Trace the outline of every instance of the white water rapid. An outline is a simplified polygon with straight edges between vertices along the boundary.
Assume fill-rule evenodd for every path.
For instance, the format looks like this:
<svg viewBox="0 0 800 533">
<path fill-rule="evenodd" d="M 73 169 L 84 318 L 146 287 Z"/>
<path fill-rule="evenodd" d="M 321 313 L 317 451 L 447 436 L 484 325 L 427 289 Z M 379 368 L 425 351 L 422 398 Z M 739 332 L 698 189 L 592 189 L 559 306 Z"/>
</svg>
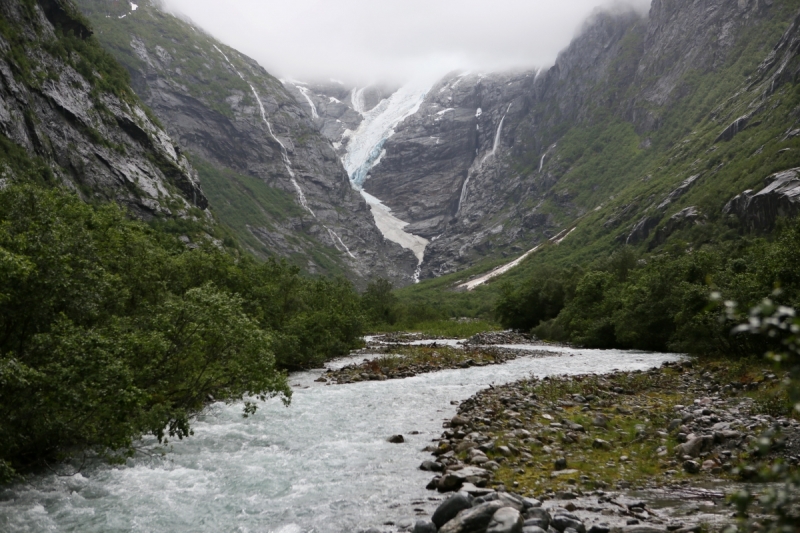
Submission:
<svg viewBox="0 0 800 533">
<path fill-rule="evenodd" d="M 212 45 L 221 55 L 239 77 L 249 86 L 256 101 L 259 107 L 261 117 L 272 139 L 280 146 L 282 159 L 285 167 L 290 177 L 290 181 L 295 189 L 300 205 L 316 219 L 318 217 L 310 207 L 306 197 L 296 178 L 287 149 L 283 142 L 274 134 L 271 124 L 267 117 L 264 105 L 254 86 L 246 80 L 230 60 L 216 45 Z M 324 224 L 321 224 L 329 234 L 335 248 L 348 254 L 351 258 L 356 259 L 356 257 L 333 230 Z M 313 105 L 309 97 L 309 102 Z M 338 247 L 341 245 L 343 250 Z"/>
<path fill-rule="evenodd" d="M 613 370 L 643 370 L 680 357 L 675 355 L 616 351 L 585 350 L 532 346 L 553 354 L 540 358 L 523 357 L 501 365 L 442 371 L 400 380 L 372 381 L 330 387 L 314 381 L 322 370 L 293 374 L 294 397 L 288 409 L 278 399 L 262 404 L 254 417 L 241 418 L 242 405 L 214 404 L 194 424 L 195 436 L 174 443 L 163 458 L 152 440 L 141 443 L 150 456 L 142 455 L 119 467 L 92 465 L 73 477 L 38 475 L 0 491 L 0 532 L 13 533 L 75 532 L 80 533 L 235 533 L 337 533 L 381 526 L 384 522 L 415 518 L 414 507 L 431 513 L 438 503 L 427 498 L 441 496 L 424 488 L 433 475 L 416 467 L 431 454 L 419 451 L 442 433 L 442 421 L 455 415 L 456 407 L 450 401 L 465 399 L 491 383 L 502 384 L 534 375 L 604 373 Z M 391 444 L 385 439 L 397 433 L 405 435 L 405 444 Z M 358 358 L 338 362 L 336 366 L 362 359 Z"/>
<path fill-rule="evenodd" d="M 354 188 L 360 192 L 370 206 L 375 223 L 385 238 L 413 252 L 417 258 L 419 266 L 423 262 L 425 248 L 430 241 L 422 237 L 408 233 L 403 229 L 409 224 L 391 214 L 391 209 L 375 197 L 363 190 L 363 185 L 371 169 L 379 163 L 384 152 L 383 145 L 395 132 L 395 128 L 404 120 L 418 111 L 431 84 L 415 82 L 403 86 L 390 97 L 381 101 L 375 108 L 365 112 L 364 89 L 354 89 L 351 93 L 351 102 L 353 109 L 362 114 L 363 120 L 356 131 L 346 131 L 344 135 L 348 140 L 347 149 L 342 161 Z M 415 281 L 419 280 L 420 267 L 415 275 Z"/>
</svg>

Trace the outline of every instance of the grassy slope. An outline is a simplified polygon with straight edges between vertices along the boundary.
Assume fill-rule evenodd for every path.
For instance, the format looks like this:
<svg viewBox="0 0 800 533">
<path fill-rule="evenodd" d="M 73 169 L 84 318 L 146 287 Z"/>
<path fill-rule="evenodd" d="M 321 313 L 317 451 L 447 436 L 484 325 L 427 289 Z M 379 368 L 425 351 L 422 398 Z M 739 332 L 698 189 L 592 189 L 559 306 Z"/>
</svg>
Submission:
<svg viewBox="0 0 800 533">
<path fill-rule="evenodd" d="M 687 95 L 664 112 L 661 128 L 647 135 L 651 143 L 649 148 L 641 147 L 645 138 L 637 134 L 632 126 L 603 109 L 598 109 L 592 126 L 575 125 L 560 138 L 557 152 L 551 163 L 567 169 L 540 211 L 553 213 L 560 225 L 568 225 L 576 220 L 553 199 L 562 191 L 586 213 L 580 218 L 577 229 L 561 245 L 544 247 L 516 268 L 470 293 L 454 291 L 457 282 L 487 271 L 503 261 L 489 261 L 460 273 L 421 283 L 398 291 L 399 300 L 434 302 L 453 315 L 489 317 L 500 285 L 506 283 L 518 285 L 528 278 L 531 271 L 542 265 L 562 266 L 585 265 L 609 255 L 624 245 L 616 237 L 630 231 L 631 226 L 690 175 L 701 174 L 700 178 L 689 192 L 670 205 L 661 221 L 662 226 L 670 216 L 688 206 L 698 206 L 710 223 L 678 232 L 654 253 L 668 246 L 698 247 L 704 244 L 739 238 L 741 233 L 722 214 L 723 204 L 747 188 L 760 189 L 765 177 L 774 172 L 800 165 L 800 138 L 783 140 L 788 125 L 797 120 L 800 103 L 800 88 L 787 83 L 768 98 L 766 111 L 757 117 L 761 124 L 749 127 L 730 141 L 713 143 L 724 127 L 743 114 L 755 95 L 743 94 L 733 98 L 781 36 L 800 6 L 797 0 L 775 3 L 775 16 L 742 36 L 727 65 L 715 72 L 705 73 L 694 71 L 684 77 L 680 92 Z M 602 225 L 629 204 L 635 206 L 618 225 L 606 228 Z M 638 254 L 647 254 L 648 240 L 635 247 Z M 525 172 L 526 162 L 522 159 L 516 171 Z"/>
</svg>

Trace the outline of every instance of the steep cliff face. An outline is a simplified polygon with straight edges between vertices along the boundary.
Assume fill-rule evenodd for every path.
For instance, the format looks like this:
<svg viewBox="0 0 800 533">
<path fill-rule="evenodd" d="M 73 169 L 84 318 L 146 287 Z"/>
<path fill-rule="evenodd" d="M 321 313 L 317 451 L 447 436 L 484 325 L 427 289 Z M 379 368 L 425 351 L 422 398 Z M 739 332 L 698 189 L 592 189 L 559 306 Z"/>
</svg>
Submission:
<svg viewBox="0 0 800 533">
<path fill-rule="evenodd" d="M 305 111 L 284 85 L 251 59 L 223 45 L 190 24 L 162 11 L 150 1 L 139 2 L 135 11 L 129 3 L 101 0 L 79 0 L 79 5 L 96 26 L 98 38 L 130 72 L 135 90 L 195 162 L 220 221 L 230 227 L 255 254 L 284 256 L 313 272 L 345 272 L 357 281 L 382 276 L 401 284 L 410 283 L 416 262 L 411 254 L 384 239 L 374 224 L 367 204 L 352 187 L 329 140 L 319 134 L 311 108 Z"/>
<path fill-rule="evenodd" d="M 429 239 L 421 272 L 423 278 L 454 272 L 490 256 L 516 255 L 571 226 L 599 222 L 592 227 L 620 244 L 639 245 L 652 238 L 657 229 L 662 244 L 668 234 L 693 225 L 669 221 L 678 213 L 692 206 L 680 220 L 705 220 L 705 216 L 721 217 L 724 197 L 746 180 L 735 166 L 723 160 L 714 142 L 726 142 L 754 123 L 745 87 L 759 71 L 759 61 L 780 54 L 771 50 L 800 5 L 797 1 L 715 0 L 701 3 L 688 0 L 655 0 L 647 16 L 625 8 L 597 12 L 549 70 L 481 75 L 449 75 L 429 90 L 419 110 L 395 128 L 395 133 L 383 143 L 381 155 L 364 182 L 364 190 L 377 197 L 406 223 L 406 231 Z M 750 180 L 752 187 L 777 165 L 797 165 L 757 158 L 761 167 Z M 782 64 L 785 79 L 796 66 L 784 55 L 771 61 Z M 792 122 L 776 109 L 769 111 L 773 125 Z M 589 239 L 582 229 L 568 239 Z M 793 48 L 788 38 L 780 50 Z"/>
<path fill-rule="evenodd" d="M 114 200 L 129 207 L 132 212 L 145 219 L 176 216 L 205 219 L 206 198 L 199 184 L 196 173 L 178 147 L 161 127 L 146 111 L 130 90 L 125 72 L 95 43 L 90 27 L 67 0 L 9 0 L 0 5 L 0 133 L 17 145 L 47 162 L 57 179 L 73 188 L 86 199 Z"/>
</svg>

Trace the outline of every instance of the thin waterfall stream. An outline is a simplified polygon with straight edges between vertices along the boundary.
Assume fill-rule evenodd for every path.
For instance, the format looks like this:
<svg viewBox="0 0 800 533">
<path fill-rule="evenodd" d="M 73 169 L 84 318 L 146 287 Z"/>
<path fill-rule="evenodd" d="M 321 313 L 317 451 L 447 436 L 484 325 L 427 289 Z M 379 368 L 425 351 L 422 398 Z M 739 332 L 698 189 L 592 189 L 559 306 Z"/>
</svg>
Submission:
<svg viewBox="0 0 800 533">
<path fill-rule="evenodd" d="M 296 178 L 287 149 L 283 142 L 276 136 L 267 117 L 265 108 L 261 99 L 253 85 L 245 79 L 241 72 L 236 68 L 227 56 L 216 45 L 212 45 L 222 56 L 228 64 L 241 79 L 248 84 L 259 107 L 261 117 L 272 139 L 280 146 L 282 159 L 292 184 L 296 191 L 299 203 L 302 207 L 316 219 L 318 218 L 314 211 L 310 207 L 306 197 Z M 338 251 L 340 245 L 351 258 L 356 259 L 355 255 L 349 249 L 342 240 L 339 235 L 326 225 L 322 225 L 328 233 L 335 247 Z"/>
</svg>

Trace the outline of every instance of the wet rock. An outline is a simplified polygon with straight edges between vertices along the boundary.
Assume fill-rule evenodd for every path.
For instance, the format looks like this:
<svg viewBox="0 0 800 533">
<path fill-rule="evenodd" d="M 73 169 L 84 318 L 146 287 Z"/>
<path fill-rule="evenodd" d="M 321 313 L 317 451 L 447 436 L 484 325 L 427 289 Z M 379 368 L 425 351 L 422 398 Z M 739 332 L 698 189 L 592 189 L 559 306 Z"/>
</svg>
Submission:
<svg viewBox="0 0 800 533">
<path fill-rule="evenodd" d="M 519 511 L 512 507 L 503 507 L 495 512 L 487 528 L 486 533 L 521 533 L 523 526 L 523 519 Z"/>
<path fill-rule="evenodd" d="M 462 478 L 451 473 L 447 473 L 438 480 L 436 488 L 440 492 L 447 492 L 454 491 L 461 487 L 464 481 Z"/>
<path fill-rule="evenodd" d="M 448 498 L 441 504 L 439 506 L 434 513 L 431 520 L 439 529 L 446 523 L 455 518 L 457 514 L 463 510 L 472 508 L 472 502 L 470 498 L 462 493 L 458 493 Z"/>
<path fill-rule="evenodd" d="M 551 515 L 547 510 L 539 507 L 527 509 L 524 514 L 524 526 L 535 526 L 541 528 L 546 531 L 549 527 L 551 519 Z"/>
<path fill-rule="evenodd" d="M 427 521 L 421 520 L 416 522 L 415 527 L 414 525 L 413 533 L 436 533 L 438 528 L 432 523 Z"/>
<path fill-rule="evenodd" d="M 502 502 L 494 501 L 478 505 L 470 509 L 464 510 L 458 513 L 456 517 L 449 521 L 440 528 L 439 533 L 483 533 L 489 525 L 495 513 L 505 505 Z"/>
<path fill-rule="evenodd" d="M 404 437 L 403 436 L 398 434 L 399 435 L 393 435 L 386 440 L 391 443 L 404 443 L 405 441 Z"/>
<path fill-rule="evenodd" d="M 522 532 L 523 533 L 547 533 L 547 530 L 535 525 L 523 525 Z"/>
<path fill-rule="evenodd" d="M 459 415 L 455 415 L 451 420 L 450 423 L 451 427 L 458 427 L 466 425 L 470 423 L 469 419 Z"/>
<path fill-rule="evenodd" d="M 586 533 L 586 528 L 580 519 L 574 514 L 564 511 L 557 511 L 557 514 L 554 515 L 551 521 L 551 526 L 562 533 L 568 528 L 574 529 L 580 533 Z"/>
<path fill-rule="evenodd" d="M 427 471 L 431 471 L 438 472 L 443 470 L 444 468 L 442 464 L 434 461 L 425 460 L 420 466 L 420 470 Z"/>
<path fill-rule="evenodd" d="M 691 460 L 686 460 L 683 464 L 683 468 L 687 473 L 691 474 L 695 474 L 699 473 L 701 466 L 698 462 Z"/>
</svg>

